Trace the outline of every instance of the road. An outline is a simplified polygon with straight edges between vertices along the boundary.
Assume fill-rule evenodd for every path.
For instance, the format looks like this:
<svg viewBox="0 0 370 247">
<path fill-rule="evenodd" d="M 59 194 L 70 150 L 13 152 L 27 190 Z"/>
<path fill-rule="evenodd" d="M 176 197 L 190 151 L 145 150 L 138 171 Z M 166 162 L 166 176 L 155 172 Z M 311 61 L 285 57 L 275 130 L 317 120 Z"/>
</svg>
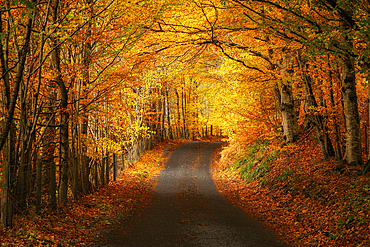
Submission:
<svg viewBox="0 0 370 247">
<path fill-rule="evenodd" d="M 273 247 L 287 246 L 278 241 L 272 232 L 266 229 L 238 207 L 234 206 L 218 192 L 210 175 L 210 164 L 213 151 L 220 143 L 192 142 L 180 146 L 170 155 L 165 168 L 158 177 L 158 182 L 152 203 L 139 217 L 135 217 L 129 221 L 122 221 L 121 225 L 110 230 L 97 246 L 207 246 L 221 246 Z"/>
</svg>

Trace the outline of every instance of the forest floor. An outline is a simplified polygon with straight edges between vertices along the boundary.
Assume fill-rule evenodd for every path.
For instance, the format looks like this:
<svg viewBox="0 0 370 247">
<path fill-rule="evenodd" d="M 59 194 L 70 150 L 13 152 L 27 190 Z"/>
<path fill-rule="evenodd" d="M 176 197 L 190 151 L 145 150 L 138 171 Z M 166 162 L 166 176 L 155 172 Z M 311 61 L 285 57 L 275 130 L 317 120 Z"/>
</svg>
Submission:
<svg viewBox="0 0 370 247">
<path fill-rule="evenodd" d="M 35 215 L 35 210 L 31 204 L 28 215 L 15 215 L 13 219 L 13 229 L 4 229 L 0 228 L 0 240 L 1 246 L 81 246 L 93 243 L 93 240 L 99 235 L 101 230 L 115 224 L 117 219 L 124 216 L 130 216 L 139 214 L 145 206 L 151 201 L 156 183 L 156 178 L 163 168 L 164 163 L 170 152 L 183 143 L 188 141 L 179 141 L 169 141 L 163 142 L 157 145 L 151 150 L 146 151 L 135 165 L 126 168 L 124 172 L 120 173 L 115 182 L 111 182 L 107 185 L 96 190 L 91 194 L 81 197 L 77 200 L 70 201 L 66 207 L 61 208 L 55 213 L 50 213 L 47 209 L 39 215 Z"/>
<path fill-rule="evenodd" d="M 291 246 L 370 246 L 370 175 L 361 175 L 361 167 L 345 165 L 338 169 L 338 164 L 334 159 L 323 161 L 320 147 L 312 133 L 308 132 L 302 134 L 297 143 L 289 145 L 281 151 L 281 155 L 269 165 L 268 172 L 252 182 L 248 183 L 241 179 L 240 173 L 230 168 L 230 164 L 219 161 L 221 148 L 214 153 L 213 170 L 213 177 L 219 191 L 233 203 L 237 205 L 249 213 L 256 219 L 274 231 Z M 256 167 L 270 156 L 265 152 L 254 162 Z M 260 172 L 255 168 L 254 173 Z"/>
<path fill-rule="evenodd" d="M 280 156 L 271 163 L 268 174 L 249 183 L 241 179 L 239 174 L 228 165 L 219 160 L 221 149 L 215 152 L 212 167 L 214 180 L 220 192 L 232 202 L 248 212 L 255 218 L 273 230 L 291 246 L 370 246 L 370 175 L 360 175 L 360 167 L 345 166 L 338 170 L 335 160 L 322 161 L 320 147 L 309 133 L 304 133 L 297 143 L 283 149 Z M 12 229 L 0 229 L 0 246 L 81 246 L 90 244 L 100 234 L 100 230 L 116 223 L 116 219 L 122 216 L 139 215 L 147 204 L 151 202 L 158 176 L 169 153 L 177 147 L 188 141 L 166 141 L 147 151 L 135 165 L 131 166 L 119 175 L 116 182 L 111 182 L 106 186 L 98 189 L 91 194 L 72 201 L 52 215 L 47 209 L 39 215 L 34 214 L 34 208 L 30 205 L 29 215 L 15 215 Z M 255 163 L 262 162 L 263 157 Z"/>
</svg>

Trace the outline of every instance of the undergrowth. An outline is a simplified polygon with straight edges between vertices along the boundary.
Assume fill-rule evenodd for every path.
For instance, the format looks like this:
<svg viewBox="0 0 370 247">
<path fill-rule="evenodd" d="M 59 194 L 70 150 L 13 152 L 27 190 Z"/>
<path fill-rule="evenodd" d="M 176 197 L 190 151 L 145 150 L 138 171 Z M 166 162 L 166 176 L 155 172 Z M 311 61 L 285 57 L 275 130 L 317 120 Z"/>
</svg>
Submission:
<svg viewBox="0 0 370 247">
<path fill-rule="evenodd" d="M 280 154 L 280 150 L 270 150 L 269 145 L 269 141 L 264 141 L 262 142 L 256 142 L 241 155 L 239 157 L 231 168 L 233 170 L 238 171 L 242 179 L 249 183 L 253 181 L 261 178 L 265 176 L 265 174 L 269 172 L 271 168 L 271 164 Z"/>
<path fill-rule="evenodd" d="M 320 147 L 314 142 L 315 138 L 314 134 L 307 132 L 296 142 L 281 148 L 275 143 L 261 142 L 250 145 L 248 149 L 243 149 L 239 143 L 232 142 L 222 151 L 220 161 L 215 163 L 215 173 L 214 177 L 220 192 L 227 197 L 234 203 L 270 227 L 290 245 L 295 246 L 370 246 L 370 176 L 361 174 L 361 166 L 344 165 L 339 171 L 335 159 L 323 160 Z"/>
</svg>

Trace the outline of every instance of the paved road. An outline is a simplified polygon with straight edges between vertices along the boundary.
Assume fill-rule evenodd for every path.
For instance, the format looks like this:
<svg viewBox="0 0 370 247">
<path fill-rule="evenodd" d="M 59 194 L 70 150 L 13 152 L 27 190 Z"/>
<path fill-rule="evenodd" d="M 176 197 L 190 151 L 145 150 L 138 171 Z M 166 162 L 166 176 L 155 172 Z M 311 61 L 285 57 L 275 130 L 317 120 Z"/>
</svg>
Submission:
<svg viewBox="0 0 370 247">
<path fill-rule="evenodd" d="M 230 246 L 265 247 L 286 246 L 276 240 L 273 234 L 264 228 L 239 208 L 234 206 L 221 195 L 217 190 L 210 174 L 209 167 L 214 148 L 221 143 L 192 142 L 182 145 L 173 152 L 167 162 L 166 167 L 160 174 L 153 201 L 146 211 L 131 221 L 122 221 L 121 229 L 126 229 L 126 234 L 116 228 L 107 233 L 107 239 L 97 246 L 195 246 L 208 247 L 219 246 L 225 247 Z"/>
</svg>

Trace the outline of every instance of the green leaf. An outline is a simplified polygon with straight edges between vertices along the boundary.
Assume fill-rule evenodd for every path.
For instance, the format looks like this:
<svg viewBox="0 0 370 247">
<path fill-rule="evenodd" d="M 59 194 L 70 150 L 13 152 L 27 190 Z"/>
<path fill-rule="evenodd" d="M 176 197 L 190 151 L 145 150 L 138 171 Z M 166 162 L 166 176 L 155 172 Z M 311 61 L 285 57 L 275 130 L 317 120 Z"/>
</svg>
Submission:
<svg viewBox="0 0 370 247">
<path fill-rule="evenodd" d="M 26 1 L 24 2 L 26 6 L 26 9 L 30 9 L 33 10 L 34 8 L 34 7 L 33 3 L 29 1 Z"/>
<path fill-rule="evenodd" d="M 21 18 L 23 19 L 24 18 L 26 14 L 24 10 L 23 10 L 21 14 Z"/>
<path fill-rule="evenodd" d="M 35 12 L 31 11 L 27 11 L 27 14 L 29 19 L 33 19 L 34 17 L 33 13 Z"/>
</svg>

